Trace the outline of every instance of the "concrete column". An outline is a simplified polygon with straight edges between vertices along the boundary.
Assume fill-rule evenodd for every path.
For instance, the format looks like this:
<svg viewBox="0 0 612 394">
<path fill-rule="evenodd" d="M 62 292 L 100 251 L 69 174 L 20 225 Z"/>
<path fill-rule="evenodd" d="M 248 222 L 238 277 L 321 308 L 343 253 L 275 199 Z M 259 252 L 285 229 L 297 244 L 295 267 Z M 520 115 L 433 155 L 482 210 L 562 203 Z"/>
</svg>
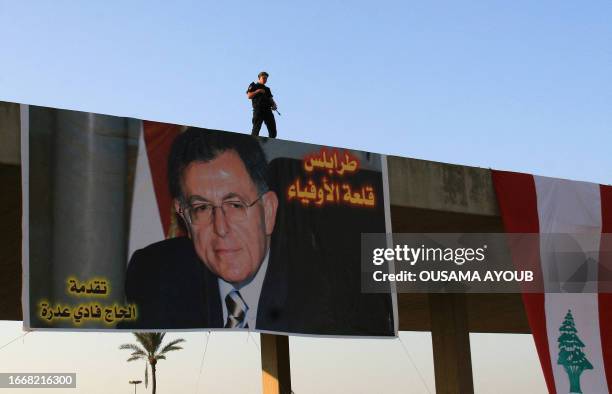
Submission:
<svg viewBox="0 0 612 394">
<path fill-rule="evenodd" d="M 20 112 L 18 104 L 0 102 L 0 231 L 0 320 L 18 320 L 22 319 L 21 306 L 21 178 L 20 155 Z"/>
<path fill-rule="evenodd" d="M 263 394 L 292 394 L 291 383 L 290 368 L 289 345 L 289 340 L 288 336 L 265 334 L 260 334 L 261 342 L 261 352 L 263 380 Z"/>
<path fill-rule="evenodd" d="M 20 163 L 20 105 L 14 103 L 0 102 L 0 163 L 6 164 L 19 165 Z"/>
<path fill-rule="evenodd" d="M 66 281 L 68 276 L 75 276 L 83 282 L 94 277 L 104 277 L 110 283 L 110 296 L 104 302 L 121 302 L 123 298 L 123 286 L 127 242 L 126 211 L 128 124 L 125 118 L 72 111 L 58 110 L 54 139 L 53 198 L 53 267 L 54 298 L 59 302 L 67 302 Z"/>
<path fill-rule="evenodd" d="M 471 363 L 471 358 L 466 301 L 465 294 L 429 294 L 429 300 L 431 319 L 432 343 L 433 348 L 436 390 L 437 394 L 469 394 L 474 392 Z"/>
</svg>

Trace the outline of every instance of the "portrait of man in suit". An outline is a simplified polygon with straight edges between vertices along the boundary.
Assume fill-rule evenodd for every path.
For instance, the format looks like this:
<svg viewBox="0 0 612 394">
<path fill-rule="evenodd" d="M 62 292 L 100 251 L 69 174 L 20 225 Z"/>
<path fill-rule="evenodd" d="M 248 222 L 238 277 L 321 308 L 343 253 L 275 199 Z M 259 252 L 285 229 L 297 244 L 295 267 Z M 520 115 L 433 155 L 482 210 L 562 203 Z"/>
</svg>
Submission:
<svg viewBox="0 0 612 394">
<path fill-rule="evenodd" d="M 175 138 L 169 153 L 167 175 L 173 210 L 186 235 L 160 241 L 135 251 L 131 256 L 126 273 L 125 290 L 127 301 L 137 306 L 136 321 L 121 324 L 118 328 L 143 329 L 218 328 L 255 330 L 322 335 L 394 335 L 393 311 L 390 294 L 365 294 L 360 291 L 359 241 L 361 232 L 384 232 L 384 217 L 381 203 L 374 209 L 356 209 L 348 206 L 334 205 L 324 208 L 310 208 L 287 198 L 286 191 L 295 177 L 301 173 L 301 160 L 279 156 L 269 164 L 259 138 L 242 134 L 202 129 L 191 127 Z M 366 181 L 376 181 L 376 191 L 382 187 L 380 172 L 363 171 L 359 174 Z M 274 144 L 284 143 L 274 139 Z"/>
<path fill-rule="evenodd" d="M 28 225 L 37 236 L 29 239 L 31 262 L 26 268 L 29 328 L 51 328 L 143 330 L 202 329 L 250 330 L 298 335 L 351 336 L 394 336 L 397 328 L 396 303 L 390 286 L 375 293 L 363 287 L 368 258 L 362 247 L 363 235 L 389 233 L 391 221 L 384 156 L 377 153 L 149 121 L 144 121 L 121 138 L 110 137 L 99 147 L 108 155 L 98 164 L 99 156 L 80 151 L 77 158 L 70 149 L 65 152 L 66 167 L 52 176 L 53 189 L 64 203 L 54 206 L 51 199 L 38 207 Z M 36 139 L 35 171 L 38 187 L 48 188 L 48 169 L 56 165 L 53 157 L 41 153 L 48 139 Z M 84 204 L 70 204 L 75 190 L 87 191 Z M 38 189 L 32 188 L 27 196 L 35 201 Z M 88 166 L 95 162 L 97 170 L 91 174 Z M 75 180 L 74 187 L 63 181 L 69 178 Z M 71 225 L 53 226 L 62 221 Z M 40 123 L 41 133 L 48 127 Z"/>
<path fill-rule="evenodd" d="M 257 140 L 251 137 L 230 133 L 208 133 L 196 128 L 190 128 L 176 138 L 171 150 L 168 167 L 169 185 L 175 211 L 182 220 L 189 238 L 174 238 L 157 243 L 135 253 L 129 265 L 126 286 L 127 298 L 137 303 L 140 317 L 138 326 L 150 328 L 159 327 L 196 327 L 257 328 L 258 306 L 264 280 L 267 274 L 271 236 L 275 225 L 278 198 L 275 192 L 270 190 L 267 183 L 267 164 L 265 156 Z M 186 274 L 175 281 L 169 279 L 178 274 Z M 167 286 L 180 287 L 175 289 L 163 288 Z"/>
</svg>

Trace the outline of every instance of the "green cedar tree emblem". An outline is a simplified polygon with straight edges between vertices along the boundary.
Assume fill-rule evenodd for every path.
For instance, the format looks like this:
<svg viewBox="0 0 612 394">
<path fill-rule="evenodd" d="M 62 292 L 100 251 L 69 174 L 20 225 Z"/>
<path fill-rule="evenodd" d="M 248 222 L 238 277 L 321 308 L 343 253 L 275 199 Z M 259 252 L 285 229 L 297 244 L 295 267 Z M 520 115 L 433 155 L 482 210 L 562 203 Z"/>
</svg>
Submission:
<svg viewBox="0 0 612 394">
<path fill-rule="evenodd" d="M 580 386 L 580 377 L 583 371 L 593 369 L 593 365 L 588 361 L 582 349 L 586 346 L 578 336 L 571 310 L 569 309 L 559 330 L 561 335 L 557 338 L 559 351 L 558 360 L 558 364 L 563 366 L 568 375 L 570 386 L 570 393 L 582 393 Z"/>
</svg>

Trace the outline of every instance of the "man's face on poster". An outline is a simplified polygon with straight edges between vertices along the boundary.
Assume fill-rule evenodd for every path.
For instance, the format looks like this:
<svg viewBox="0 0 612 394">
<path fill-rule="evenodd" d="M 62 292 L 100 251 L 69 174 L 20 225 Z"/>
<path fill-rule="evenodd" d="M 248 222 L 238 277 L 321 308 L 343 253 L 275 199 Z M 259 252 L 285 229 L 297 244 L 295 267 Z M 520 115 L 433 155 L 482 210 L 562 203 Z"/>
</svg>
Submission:
<svg viewBox="0 0 612 394">
<path fill-rule="evenodd" d="M 274 227 L 278 202 L 276 194 L 271 191 L 260 194 L 239 155 L 234 150 L 227 150 L 208 162 L 192 162 L 184 170 L 182 175 L 182 191 L 187 208 L 184 214 L 194 218 L 194 212 L 198 212 L 199 217 L 209 219 L 188 222 L 190 236 L 193 242 L 197 255 L 212 272 L 226 281 L 238 285 L 249 280 L 255 275 L 263 261 L 269 247 L 270 239 Z M 177 212 L 181 212 L 180 202 L 174 201 Z"/>
</svg>

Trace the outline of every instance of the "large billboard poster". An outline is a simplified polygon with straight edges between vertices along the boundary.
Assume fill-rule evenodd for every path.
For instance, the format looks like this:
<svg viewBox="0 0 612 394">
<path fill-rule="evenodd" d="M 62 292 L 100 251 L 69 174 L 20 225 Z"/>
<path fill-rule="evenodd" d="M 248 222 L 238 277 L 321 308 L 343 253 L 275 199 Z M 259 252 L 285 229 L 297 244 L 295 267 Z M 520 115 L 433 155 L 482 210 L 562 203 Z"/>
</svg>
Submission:
<svg viewBox="0 0 612 394">
<path fill-rule="evenodd" d="M 331 336 L 396 336 L 397 329 L 395 301 L 391 291 L 386 294 L 366 294 L 361 291 L 360 245 L 362 233 L 390 233 L 385 157 L 374 153 L 250 136 L 244 134 L 31 106 L 22 106 L 22 143 L 24 182 L 24 324 L 26 329 L 108 330 L 175 330 L 220 329 Z"/>
</svg>

